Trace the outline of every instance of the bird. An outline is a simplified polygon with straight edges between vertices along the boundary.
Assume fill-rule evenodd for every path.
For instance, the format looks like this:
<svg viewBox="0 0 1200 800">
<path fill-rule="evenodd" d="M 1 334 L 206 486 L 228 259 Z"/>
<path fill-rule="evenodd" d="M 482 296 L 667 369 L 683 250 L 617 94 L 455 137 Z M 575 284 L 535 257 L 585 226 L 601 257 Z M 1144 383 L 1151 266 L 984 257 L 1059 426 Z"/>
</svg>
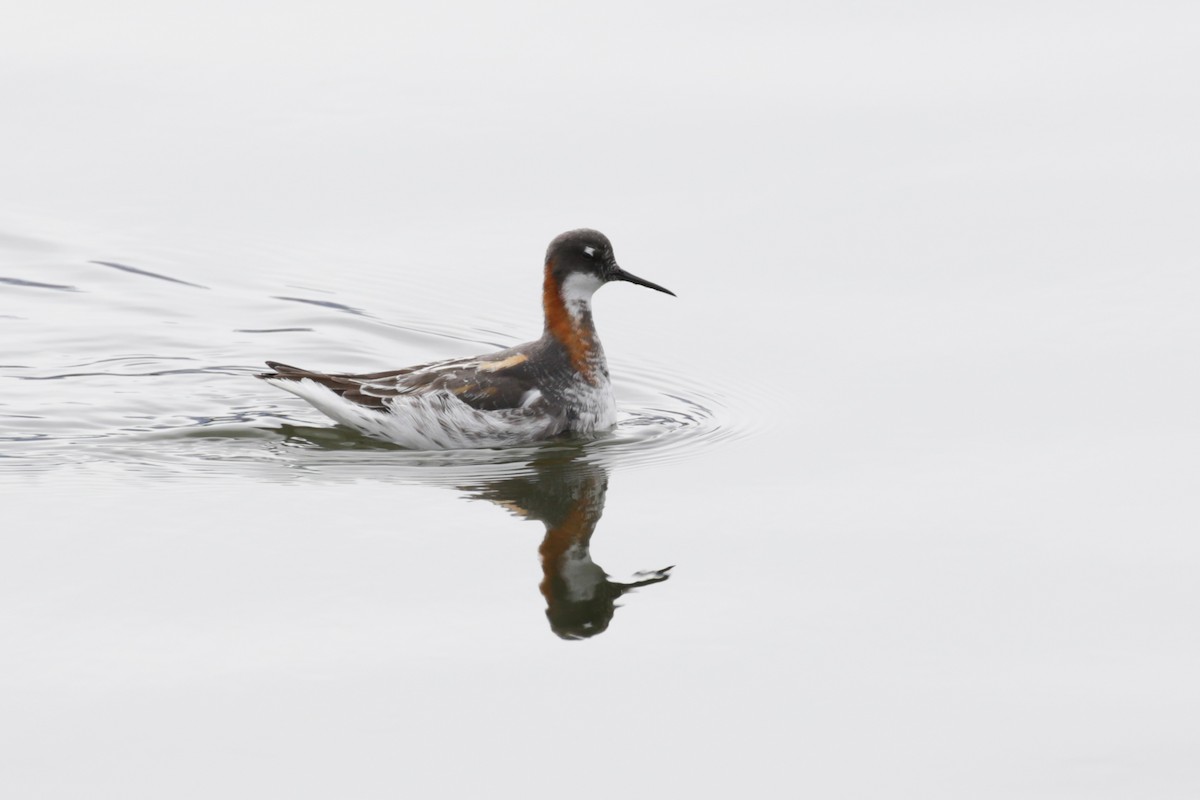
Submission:
<svg viewBox="0 0 1200 800">
<path fill-rule="evenodd" d="M 267 360 L 271 371 L 257 374 L 258 378 L 298 396 L 335 421 L 368 436 L 415 450 L 455 450 L 526 445 L 561 437 L 592 439 L 615 427 L 617 411 L 605 355 L 592 320 L 592 296 L 606 283 L 627 282 L 675 296 L 669 289 L 625 271 L 617 264 L 610 239 L 596 230 L 582 228 L 565 232 L 551 240 L 545 255 L 542 299 L 545 329 L 539 339 L 485 355 L 439 361 L 386 371 L 360 374 L 318 372 Z"/>
</svg>

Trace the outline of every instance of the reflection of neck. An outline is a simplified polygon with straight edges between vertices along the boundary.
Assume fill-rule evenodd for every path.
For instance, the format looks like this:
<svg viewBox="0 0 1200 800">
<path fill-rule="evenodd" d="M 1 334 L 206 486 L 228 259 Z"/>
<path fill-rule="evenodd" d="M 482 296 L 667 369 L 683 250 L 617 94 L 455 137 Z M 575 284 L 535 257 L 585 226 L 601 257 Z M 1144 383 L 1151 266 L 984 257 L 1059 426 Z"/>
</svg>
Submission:
<svg viewBox="0 0 1200 800">
<path fill-rule="evenodd" d="M 603 480 L 592 479 L 582 482 L 578 487 L 579 493 L 564 514 L 556 520 L 546 519 L 546 535 L 539 549 L 543 571 L 543 579 L 539 587 L 549 606 L 553 607 L 560 603 L 590 599 L 605 582 L 607 575 L 591 560 L 589 543 L 603 510 L 605 487 Z"/>
<path fill-rule="evenodd" d="M 543 300 L 546 333 L 558 341 L 565 349 L 572 366 L 589 383 L 596 384 L 596 366 L 602 355 L 592 322 L 591 299 L 594 292 L 602 283 L 596 277 L 574 272 L 561 282 L 553 275 L 552 264 L 547 264 L 543 292 Z"/>
<path fill-rule="evenodd" d="M 547 524 L 546 535 L 539 549 L 542 562 L 544 578 L 539 588 L 549 603 L 553 603 L 552 586 L 556 579 L 564 581 L 569 585 L 575 571 L 569 568 L 573 562 L 595 566 L 590 558 L 589 543 L 600 516 L 600 509 L 595 506 L 595 498 L 586 496 L 577 501 L 558 524 Z"/>
</svg>

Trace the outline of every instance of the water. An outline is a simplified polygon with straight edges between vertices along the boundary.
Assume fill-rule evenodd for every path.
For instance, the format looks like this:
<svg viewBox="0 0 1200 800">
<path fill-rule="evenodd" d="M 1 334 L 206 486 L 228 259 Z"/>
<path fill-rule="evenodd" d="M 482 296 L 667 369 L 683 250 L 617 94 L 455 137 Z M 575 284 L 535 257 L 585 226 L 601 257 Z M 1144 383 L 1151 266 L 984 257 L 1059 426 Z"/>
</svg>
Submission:
<svg viewBox="0 0 1200 800">
<path fill-rule="evenodd" d="M 1182 5 L 979 9 L 791 6 L 569 9 L 293 9 L 267 3 L 182 11 L 133 1 L 101 14 L 82 3 L 43 4 L 8 15 L 0 40 L 0 472 L 0 791 L 5 797 L 570 796 L 1193 797 L 1198 793 L 1197 484 L 1198 197 L 1195 11 Z M 599 440 L 480 452 L 413 453 L 361 438 L 252 376 L 268 358 L 320 369 L 372 370 L 484 352 L 539 335 L 540 256 L 552 235 L 584 224 L 608 233 L 624 268 L 675 290 L 678 299 L 621 284 L 600 290 L 595 308 L 622 414 L 616 431 Z"/>
<path fill-rule="evenodd" d="M 358 287 L 285 286 L 265 289 L 245 284 L 204 285 L 139 266 L 82 259 L 78 263 L 25 266 L 24 271 L 74 284 L 2 276 L 21 313 L 5 316 L 14 342 L 39 337 L 45 344 L 32 349 L 39 363 L 9 363 L 2 366 L 13 385 L 3 410 L 8 421 L 2 440 L 23 443 L 3 466 L 20 474 L 99 462 L 129 470 L 190 479 L 209 470 L 224 475 L 230 458 L 245 463 L 247 469 L 268 470 L 287 465 L 277 479 L 286 480 L 291 471 L 336 463 L 386 469 L 393 478 L 424 483 L 442 471 L 469 478 L 488 465 L 525 465 L 535 451 L 530 448 L 437 454 L 410 452 L 333 427 L 318 413 L 252 378 L 268 354 L 306 352 L 296 360 L 400 366 L 453 354 L 484 352 L 519 343 L 520 315 L 531 330 L 537 326 L 536 301 L 492 311 L 486 327 L 457 324 L 452 319 L 461 297 L 426 297 L 420 309 L 375 308 L 380 302 Z M 621 425 L 613 434 L 580 445 L 580 459 L 602 463 L 664 463 L 737 434 L 718 390 L 675 368 L 648 359 L 620 364 Z M 524 282 L 528 301 L 539 297 L 537 254 Z M 405 298 L 409 288 L 399 281 L 390 293 Z"/>
</svg>

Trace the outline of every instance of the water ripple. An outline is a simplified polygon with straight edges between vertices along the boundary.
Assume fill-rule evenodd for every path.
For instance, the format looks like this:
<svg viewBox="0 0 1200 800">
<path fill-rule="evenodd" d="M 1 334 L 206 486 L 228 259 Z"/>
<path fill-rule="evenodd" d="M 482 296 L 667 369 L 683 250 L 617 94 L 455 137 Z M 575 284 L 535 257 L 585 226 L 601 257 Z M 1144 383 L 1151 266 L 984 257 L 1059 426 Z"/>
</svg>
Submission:
<svg viewBox="0 0 1200 800">
<path fill-rule="evenodd" d="M 29 288 L 39 288 L 75 292 L 80 291 L 75 287 L 70 285 L 46 283 L 16 278 L 6 277 L 0 277 L 0 283 Z"/>
<path fill-rule="evenodd" d="M 208 289 L 208 287 L 140 268 L 109 261 L 91 261 L 90 263 L 115 269 L 142 276 L 200 289 Z"/>
<path fill-rule="evenodd" d="M 363 310 L 340 303 L 332 301 L 286 296 L 274 296 L 274 299 L 317 306 L 331 309 L 347 313 L 361 316 L 365 314 Z"/>
<path fill-rule="evenodd" d="M 531 462 L 558 454 L 624 469 L 667 464 L 697 455 L 747 433 L 730 409 L 738 403 L 692 375 L 646 359 L 613 361 L 620 420 L 614 431 L 591 441 L 557 440 L 536 446 L 489 450 L 412 452 L 332 424 L 313 409 L 250 378 L 263 354 L 255 339 L 233 338 L 235 334 L 296 333 L 304 340 L 278 343 L 303 346 L 315 359 L 355 359 L 373 365 L 400 347 L 411 364 L 472 350 L 508 346 L 518 338 L 494 318 L 486 329 L 444 324 L 452 315 L 427 307 L 424 315 L 368 309 L 369 298 L 315 300 L 266 292 L 255 294 L 216 286 L 200 314 L 193 293 L 140 298 L 126 287 L 95 293 L 88 323 L 64 331 L 51 313 L 20 321 L 24 353 L 59 353 L 58 357 L 0 369 L 0 472 L 33 474 L 103 465 L 159 478 L 236 477 L 277 481 L 351 481 L 365 479 L 456 485 L 529 472 Z M 207 288 L 147 270 L 106 262 L 92 262 L 191 288 Z M 302 307 L 319 306 L 344 313 L 316 319 Z M 237 326 L 242 317 L 267 323 L 256 327 Z M 348 341 L 359 350 L 320 350 L 345 347 Z"/>
</svg>

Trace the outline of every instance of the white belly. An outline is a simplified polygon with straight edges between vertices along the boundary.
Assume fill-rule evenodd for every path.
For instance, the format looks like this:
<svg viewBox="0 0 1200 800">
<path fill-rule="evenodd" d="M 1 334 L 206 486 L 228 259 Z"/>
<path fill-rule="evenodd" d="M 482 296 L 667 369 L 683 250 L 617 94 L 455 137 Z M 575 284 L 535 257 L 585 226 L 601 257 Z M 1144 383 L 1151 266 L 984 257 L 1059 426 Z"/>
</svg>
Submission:
<svg viewBox="0 0 1200 800">
<path fill-rule="evenodd" d="M 534 443 L 563 433 L 563 416 L 538 409 L 536 403 L 524 408 L 487 411 L 474 409 L 447 392 L 400 396 L 391 400 L 386 411 L 366 408 L 346 400 L 327 388 L 310 380 L 288 381 L 268 381 L 304 399 L 331 418 L 367 435 L 414 449 L 430 450 L 488 448 Z M 615 401 L 608 380 L 597 387 L 580 381 L 568 387 L 563 398 L 571 410 L 568 432 L 584 436 L 611 429 L 617 420 Z"/>
<path fill-rule="evenodd" d="M 581 380 L 571 385 L 563 396 L 572 412 L 569 430 L 575 433 L 587 435 L 595 432 L 608 430 L 615 426 L 617 419 L 617 410 L 610 382 L 605 377 L 599 386 L 594 386 Z"/>
</svg>

